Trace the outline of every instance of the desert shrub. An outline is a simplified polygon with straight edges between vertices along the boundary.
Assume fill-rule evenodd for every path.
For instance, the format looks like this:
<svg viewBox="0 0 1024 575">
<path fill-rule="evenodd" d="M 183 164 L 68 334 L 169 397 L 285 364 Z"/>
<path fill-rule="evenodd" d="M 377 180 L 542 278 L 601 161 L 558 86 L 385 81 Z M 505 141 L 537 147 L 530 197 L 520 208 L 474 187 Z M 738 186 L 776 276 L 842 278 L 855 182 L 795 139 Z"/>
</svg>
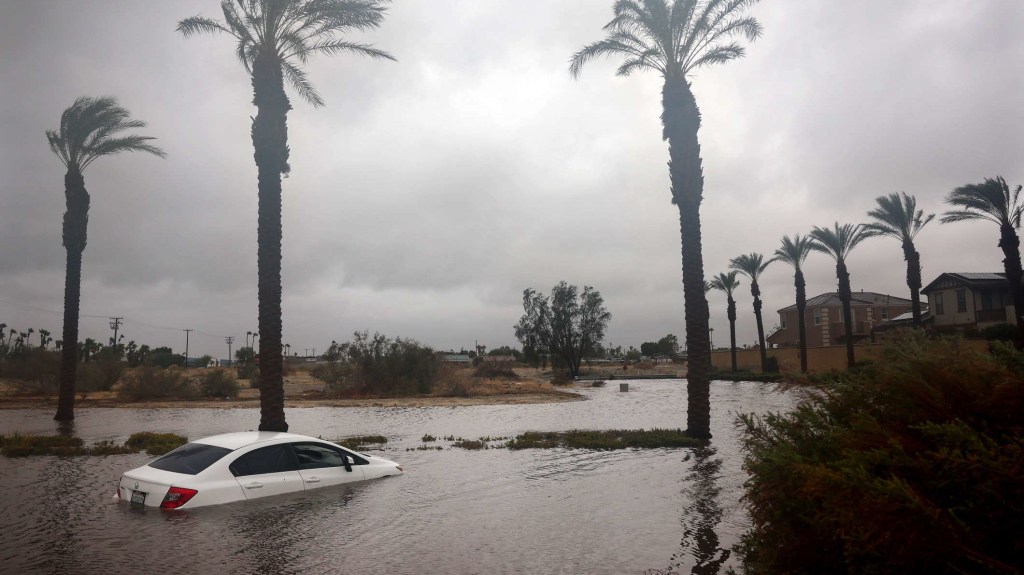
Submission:
<svg viewBox="0 0 1024 575">
<path fill-rule="evenodd" d="M 200 384 L 199 389 L 202 395 L 208 397 L 236 398 L 240 391 L 240 386 L 233 373 L 226 369 L 222 368 L 216 368 L 207 371 Z"/>
<path fill-rule="evenodd" d="M 0 436 L 0 450 L 6 457 L 23 457 L 35 455 L 76 455 L 84 453 L 84 446 L 81 438 L 68 435 L 42 436 L 34 435 L 24 435 L 16 433 L 8 436 Z"/>
<path fill-rule="evenodd" d="M 251 382 L 258 382 L 260 371 L 258 365 L 252 362 L 248 362 L 244 363 L 235 363 L 235 369 L 238 379 L 247 379 Z M 251 383 L 251 387 L 257 387 L 259 386 Z"/>
<path fill-rule="evenodd" d="M 474 376 L 480 378 L 491 378 L 514 379 L 518 379 L 518 375 L 513 371 L 514 362 L 508 361 L 483 361 L 474 368 Z"/>
<path fill-rule="evenodd" d="M 348 364 L 337 361 L 328 361 L 316 365 L 309 370 L 311 376 L 324 382 L 328 391 L 333 392 L 340 392 L 347 391 L 346 385 L 347 377 L 352 370 Z"/>
<path fill-rule="evenodd" d="M 341 358 L 348 364 L 350 372 L 344 383 L 350 392 L 378 396 L 392 396 L 431 393 L 440 373 L 442 361 L 431 348 L 422 345 L 414 340 L 397 338 L 391 339 L 376 333 L 372 338 L 365 331 L 355 333 L 353 341 L 337 347 Z"/>
<path fill-rule="evenodd" d="M 439 367 L 436 388 L 441 396 L 448 397 L 468 397 L 470 394 L 471 384 L 468 369 L 453 364 L 443 363 Z"/>
<path fill-rule="evenodd" d="M 185 377 L 182 369 L 176 366 L 163 369 L 157 369 L 149 365 L 138 368 L 134 373 L 127 375 L 119 390 L 119 396 L 130 401 L 137 401 L 163 399 L 193 399 L 197 397 L 198 391 L 194 385 Z"/>
<path fill-rule="evenodd" d="M 388 441 L 387 437 L 380 435 L 367 435 L 363 436 L 356 436 L 335 440 L 333 442 L 344 447 L 357 451 L 362 451 L 372 446 L 379 449 Z"/>
<path fill-rule="evenodd" d="M 108 391 L 119 381 L 125 367 L 120 360 L 112 357 L 105 357 L 96 361 L 78 364 L 76 378 L 76 389 L 83 392 Z"/>
<path fill-rule="evenodd" d="M 184 355 L 171 352 L 169 348 L 157 348 L 147 355 L 145 363 L 150 366 L 162 369 L 168 368 L 172 366 L 183 366 L 185 360 Z"/>
<path fill-rule="evenodd" d="M 1024 415 L 1024 357 L 1005 345 L 995 356 L 971 351 L 956 340 L 929 341 L 917 333 L 888 347 L 881 360 L 868 367 L 819 385 L 792 413 L 740 417 L 746 464 L 751 477 L 745 488 L 752 524 L 740 548 L 747 572 L 770 574 L 854 573 L 887 574 L 918 573 L 1014 573 L 1024 569 Z"/>
<path fill-rule="evenodd" d="M 552 376 L 551 383 L 555 385 L 567 385 L 572 383 L 572 379 L 568 373 L 562 370 L 556 370 Z"/>
</svg>

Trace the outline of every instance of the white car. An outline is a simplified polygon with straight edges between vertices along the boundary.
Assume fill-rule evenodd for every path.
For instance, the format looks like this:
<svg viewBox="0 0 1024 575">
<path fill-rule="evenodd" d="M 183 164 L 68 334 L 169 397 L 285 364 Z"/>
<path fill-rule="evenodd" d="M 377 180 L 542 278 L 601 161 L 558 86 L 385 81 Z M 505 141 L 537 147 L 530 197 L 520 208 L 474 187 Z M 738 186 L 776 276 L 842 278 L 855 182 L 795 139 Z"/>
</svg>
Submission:
<svg viewBox="0 0 1024 575">
<path fill-rule="evenodd" d="M 404 468 L 389 460 L 352 451 L 330 442 L 298 434 L 271 432 L 240 432 L 213 436 L 193 441 L 174 450 L 146 465 L 124 473 L 120 479 L 115 497 L 137 505 L 167 509 L 193 508 L 250 499 L 402 474 Z"/>
</svg>

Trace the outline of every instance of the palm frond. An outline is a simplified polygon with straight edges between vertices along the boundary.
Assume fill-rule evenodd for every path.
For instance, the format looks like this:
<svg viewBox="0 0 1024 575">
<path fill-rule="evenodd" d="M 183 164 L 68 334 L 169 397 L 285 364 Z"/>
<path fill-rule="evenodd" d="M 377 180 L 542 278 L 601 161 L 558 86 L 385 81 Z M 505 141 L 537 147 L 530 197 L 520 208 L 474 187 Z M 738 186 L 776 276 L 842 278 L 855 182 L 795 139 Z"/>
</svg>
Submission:
<svg viewBox="0 0 1024 575">
<path fill-rule="evenodd" d="M 773 259 L 765 260 L 763 255 L 759 253 L 754 252 L 739 256 L 730 260 L 729 267 L 748 277 L 753 283 L 757 282 L 760 276 L 766 269 Z"/>
<path fill-rule="evenodd" d="M 912 241 L 921 230 L 934 218 L 935 214 L 924 215 L 924 211 L 916 208 L 916 197 L 908 195 L 904 192 L 890 194 L 876 198 L 877 207 L 869 211 L 867 215 L 875 220 L 862 225 L 869 236 L 885 236 L 892 237 L 902 242 Z"/>
<path fill-rule="evenodd" d="M 728 297 L 732 297 L 734 290 L 740 286 L 740 282 L 736 279 L 737 271 L 731 271 L 727 273 L 721 272 L 712 278 L 709 285 L 713 289 L 725 292 Z"/>
<path fill-rule="evenodd" d="M 113 136 L 125 130 L 145 127 L 145 122 L 131 119 L 128 111 L 119 106 L 115 98 L 106 96 L 98 98 L 80 97 L 68 108 L 63 111 L 59 130 L 47 130 L 46 135 L 50 148 L 66 167 L 81 172 L 97 158 L 127 151 L 141 151 L 164 157 L 164 151 L 149 142 L 155 138 L 137 135 Z"/>
<path fill-rule="evenodd" d="M 814 240 L 811 245 L 811 249 L 828 255 L 837 262 L 843 262 L 849 254 L 860 242 L 869 237 L 860 224 L 845 224 L 841 225 L 835 222 L 833 229 L 815 227 L 810 233 L 810 237 Z"/>
<path fill-rule="evenodd" d="M 315 107 L 321 107 L 325 104 L 322 99 L 307 78 L 303 71 L 288 60 L 284 60 L 281 64 L 283 73 L 285 77 L 300 96 Z"/>
<path fill-rule="evenodd" d="M 995 178 L 986 178 L 982 184 L 970 184 L 956 188 L 946 196 L 945 201 L 959 209 L 944 213 L 941 221 L 945 223 L 970 220 L 989 220 L 1001 226 L 1006 225 L 1019 229 L 1023 207 L 1019 201 L 1020 185 L 1011 193 L 1009 186 L 1000 175 Z"/>
<path fill-rule="evenodd" d="M 800 270 L 802 264 L 811 251 L 813 242 L 809 236 L 802 236 L 796 233 L 792 239 L 787 235 L 783 237 L 781 247 L 775 250 L 773 260 L 782 261 L 791 265 L 796 270 Z"/>
<path fill-rule="evenodd" d="M 203 33 L 214 33 L 223 32 L 231 35 L 235 35 L 231 30 L 223 26 L 217 21 L 197 15 L 179 21 L 176 31 L 182 33 L 186 38 Z"/>
</svg>

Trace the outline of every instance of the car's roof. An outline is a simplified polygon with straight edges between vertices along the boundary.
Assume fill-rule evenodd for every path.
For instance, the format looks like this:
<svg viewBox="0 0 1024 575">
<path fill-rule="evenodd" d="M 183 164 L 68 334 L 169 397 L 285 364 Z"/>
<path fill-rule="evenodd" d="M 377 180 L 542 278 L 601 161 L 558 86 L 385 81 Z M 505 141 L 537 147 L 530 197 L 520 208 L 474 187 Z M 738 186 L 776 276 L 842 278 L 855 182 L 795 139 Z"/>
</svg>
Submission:
<svg viewBox="0 0 1024 575">
<path fill-rule="evenodd" d="M 274 432 L 246 431 L 248 432 L 238 432 L 216 435 L 195 440 L 192 442 L 216 446 L 234 450 L 250 445 L 277 440 L 317 440 L 308 436 L 290 433 Z"/>
</svg>

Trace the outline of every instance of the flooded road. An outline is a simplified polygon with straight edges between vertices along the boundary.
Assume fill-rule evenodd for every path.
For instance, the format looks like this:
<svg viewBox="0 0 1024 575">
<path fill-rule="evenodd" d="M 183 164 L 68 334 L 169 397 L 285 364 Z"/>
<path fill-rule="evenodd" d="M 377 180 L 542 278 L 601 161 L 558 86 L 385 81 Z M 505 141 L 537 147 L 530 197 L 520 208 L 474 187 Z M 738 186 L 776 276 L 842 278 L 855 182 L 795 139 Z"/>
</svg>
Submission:
<svg viewBox="0 0 1024 575">
<path fill-rule="evenodd" d="M 555 404 L 458 407 L 288 409 L 290 431 L 329 439 L 377 433 L 390 439 L 380 454 L 405 466 L 405 475 L 366 483 L 174 513 L 137 509 L 111 499 L 121 472 L 153 459 L 146 454 L 99 457 L 0 459 L 0 481 L 6 496 L 0 500 L 0 572 L 9 573 L 367 573 L 428 574 L 436 573 L 609 574 L 661 572 L 713 574 L 737 563 L 729 550 L 746 528 L 746 516 L 739 502 L 744 479 L 734 424 L 736 413 L 787 410 L 796 400 L 766 384 L 715 382 L 712 388 L 713 446 L 709 449 L 622 450 L 609 452 L 574 450 L 461 450 L 442 440 L 443 451 L 406 451 L 423 445 L 422 436 L 507 437 L 531 430 L 685 427 L 685 382 L 678 380 L 631 381 L 629 393 L 620 393 L 617 386 L 580 390 L 589 400 Z M 106 438 L 121 442 L 135 431 L 175 432 L 191 438 L 256 428 L 258 409 L 95 409 L 79 409 L 74 431 L 88 443 Z M 0 411 L 0 433 L 56 433 L 50 410 Z"/>
</svg>

